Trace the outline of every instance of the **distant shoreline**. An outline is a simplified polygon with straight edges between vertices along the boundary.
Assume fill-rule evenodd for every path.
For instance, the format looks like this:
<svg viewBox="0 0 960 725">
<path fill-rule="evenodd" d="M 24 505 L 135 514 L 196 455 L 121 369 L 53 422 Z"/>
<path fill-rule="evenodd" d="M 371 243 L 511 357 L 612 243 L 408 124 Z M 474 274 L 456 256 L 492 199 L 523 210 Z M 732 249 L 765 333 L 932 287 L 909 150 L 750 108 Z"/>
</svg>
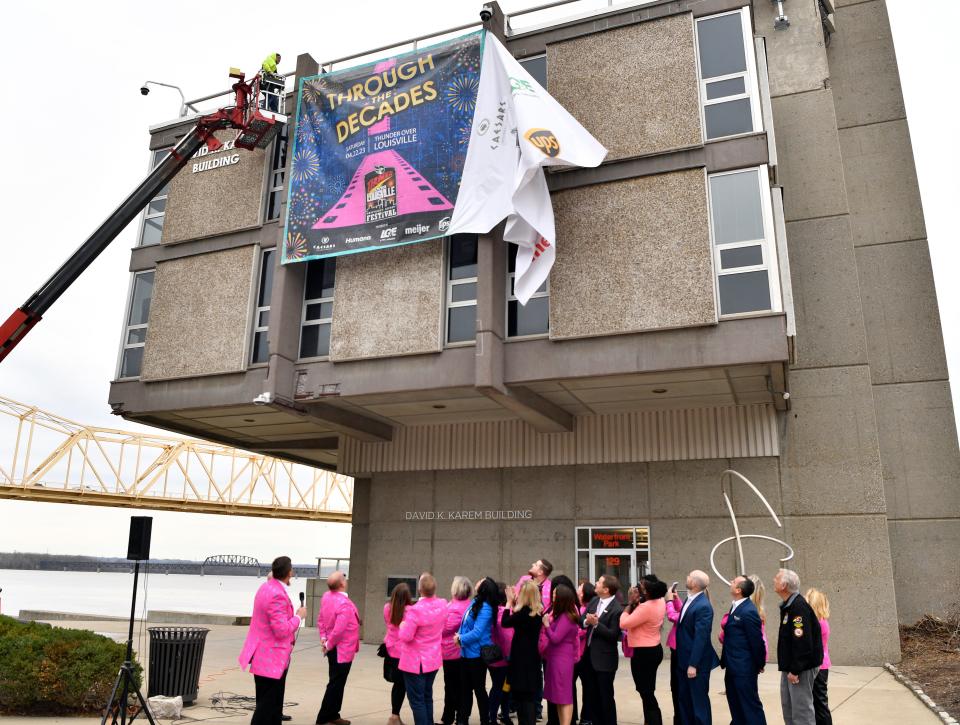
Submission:
<svg viewBox="0 0 960 725">
<path fill-rule="evenodd" d="M 121 558 L 115 558 L 25 553 L 0 553 L 0 569 L 27 571 L 110 573 L 134 573 L 134 562 Z M 197 561 L 160 559 L 141 562 L 141 570 L 153 573 L 205 576 L 219 576 L 262 577 L 270 571 L 270 563 L 250 564 L 234 564 L 208 563 Z M 294 565 L 294 576 L 305 578 L 317 576 L 317 565 Z"/>
</svg>

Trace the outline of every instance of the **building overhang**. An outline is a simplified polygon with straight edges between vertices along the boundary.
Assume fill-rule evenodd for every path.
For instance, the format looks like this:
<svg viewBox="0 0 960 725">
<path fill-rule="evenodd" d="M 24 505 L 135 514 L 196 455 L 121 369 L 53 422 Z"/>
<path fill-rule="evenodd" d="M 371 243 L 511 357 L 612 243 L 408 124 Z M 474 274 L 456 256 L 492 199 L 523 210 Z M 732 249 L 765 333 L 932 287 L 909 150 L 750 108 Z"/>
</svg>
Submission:
<svg viewBox="0 0 960 725">
<path fill-rule="evenodd" d="M 157 382 L 124 381 L 111 384 L 110 399 L 114 412 L 130 420 L 311 465 L 338 468 L 345 446 L 374 445 L 385 451 L 400 432 L 408 442 L 413 430 L 429 426 L 447 428 L 486 423 L 522 424 L 534 435 L 565 434 L 608 416 L 626 415 L 653 422 L 665 411 L 741 410 L 767 421 L 770 412 L 786 409 L 789 351 L 784 314 L 723 320 L 718 325 L 559 341 L 540 339 L 502 342 L 502 382 L 482 379 L 476 347 L 449 348 L 438 354 L 333 363 L 326 361 L 293 364 L 297 390 L 290 400 L 254 404 L 268 386 L 265 368 L 256 368 L 244 373 Z M 771 454 L 769 445 L 757 454 Z"/>
</svg>

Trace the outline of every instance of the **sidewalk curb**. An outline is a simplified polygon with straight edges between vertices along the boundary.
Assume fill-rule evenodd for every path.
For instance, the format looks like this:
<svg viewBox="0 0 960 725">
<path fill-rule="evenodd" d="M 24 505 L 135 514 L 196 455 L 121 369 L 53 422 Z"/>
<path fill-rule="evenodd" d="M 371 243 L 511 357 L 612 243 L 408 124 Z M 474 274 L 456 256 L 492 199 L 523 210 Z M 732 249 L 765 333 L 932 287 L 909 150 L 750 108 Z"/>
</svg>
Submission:
<svg viewBox="0 0 960 725">
<path fill-rule="evenodd" d="M 897 667 L 890 663 L 885 663 L 884 668 L 890 672 L 896 680 L 907 687 L 922 703 L 945 723 L 949 725 L 955 725 L 959 722 L 948 713 L 940 708 L 922 689 L 919 685 L 908 677 Z"/>
</svg>

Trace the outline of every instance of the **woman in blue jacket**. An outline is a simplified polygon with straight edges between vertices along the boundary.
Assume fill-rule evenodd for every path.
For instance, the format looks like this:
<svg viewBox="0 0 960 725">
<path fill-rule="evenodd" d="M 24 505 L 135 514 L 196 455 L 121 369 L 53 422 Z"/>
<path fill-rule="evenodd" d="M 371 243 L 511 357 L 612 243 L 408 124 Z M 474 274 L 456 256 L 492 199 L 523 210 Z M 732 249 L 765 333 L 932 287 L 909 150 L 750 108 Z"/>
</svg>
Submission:
<svg viewBox="0 0 960 725">
<path fill-rule="evenodd" d="M 474 694 L 475 695 L 480 716 L 481 725 L 491 725 L 489 721 L 489 704 L 486 686 L 487 666 L 481 656 L 482 648 L 493 644 L 493 627 L 499 599 L 497 584 L 487 576 L 478 585 L 474 599 L 465 614 L 456 638 L 461 650 L 463 684 L 462 691 L 462 725 L 467 723 L 471 714 Z"/>
</svg>

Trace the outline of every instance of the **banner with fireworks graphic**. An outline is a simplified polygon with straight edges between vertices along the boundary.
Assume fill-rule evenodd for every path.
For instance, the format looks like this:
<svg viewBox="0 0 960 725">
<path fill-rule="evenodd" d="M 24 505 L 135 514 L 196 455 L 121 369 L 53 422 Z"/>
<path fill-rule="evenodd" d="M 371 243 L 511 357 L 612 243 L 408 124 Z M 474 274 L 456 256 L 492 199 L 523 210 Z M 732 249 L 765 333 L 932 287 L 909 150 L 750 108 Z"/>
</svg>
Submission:
<svg viewBox="0 0 960 725">
<path fill-rule="evenodd" d="M 454 208 L 471 134 L 483 51 L 482 31 L 430 47 L 369 64 L 300 80 L 282 262 L 290 263 L 418 242 L 446 235 Z"/>
</svg>

